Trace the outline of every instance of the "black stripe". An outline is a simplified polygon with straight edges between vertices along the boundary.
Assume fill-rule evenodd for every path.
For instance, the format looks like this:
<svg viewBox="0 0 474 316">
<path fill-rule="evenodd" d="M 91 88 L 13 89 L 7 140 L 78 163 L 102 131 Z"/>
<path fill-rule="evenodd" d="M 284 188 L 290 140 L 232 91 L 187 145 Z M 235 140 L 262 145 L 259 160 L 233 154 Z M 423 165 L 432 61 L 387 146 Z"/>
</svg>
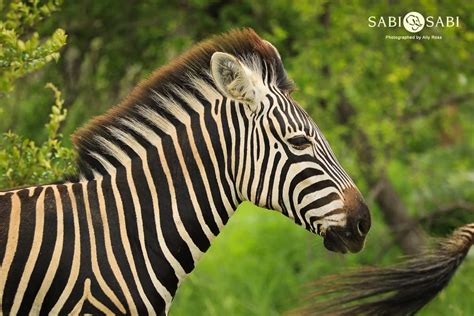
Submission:
<svg viewBox="0 0 474 316">
<path fill-rule="evenodd" d="M 51 310 L 63 292 L 65 286 L 71 273 L 71 266 L 74 255 L 74 247 L 79 246 L 74 244 L 74 229 L 73 216 L 71 202 L 67 189 L 65 185 L 58 185 L 57 188 L 59 192 L 64 212 L 63 211 L 64 221 L 64 234 L 63 245 L 58 267 L 49 289 L 44 299 L 43 304 L 41 307 L 40 314 L 47 314 L 47 312 Z"/>
<path fill-rule="evenodd" d="M 277 168 L 281 158 L 282 157 L 280 152 L 277 152 L 274 159 L 272 169 L 269 175 L 267 175 L 271 178 L 269 179 L 268 188 L 269 188 L 268 193 L 266 205 L 267 208 L 273 209 L 276 207 L 272 204 L 273 198 L 273 186 L 275 181 Z"/>
<path fill-rule="evenodd" d="M 193 241 L 200 250 L 204 252 L 209 248 L 210 244 L 197 218 L 197 216 L 193 206 L 185 178 L 182 170 L 175 149 L 165 151 L 165 158 L 168 162 L 172 175 L 175 193 L 177 198 L 177 210 L 186 230 Z M 185 147 L 185 152 L 191 152 L 190 148 L 186 147 L 187 144 L 183 141 L 183 138 L 187 138 L 186 133 L 182 133 L 177 145 L 182 148 Z"/>
<path fill-rule="evenodd" d="M 224 158 L 223 149 L 219 139 L 220 139 L 219 135 L 221 132 L 218 127 L 215 119 L 214 119 L 210 110 L 211 108 L 211 104 L 203 99 L 200 99 L 200 101 L 203 105 L 205 109 L 209 109 L 204 112 L 204 118 L 205 126 L 210 136 L 212 147 L 216 156 L 215 159 L 219 169 L 220 179 L 217 179 L 217 175 L 212 169 L 214 168 L 209 168 L 211 179 L 215 179 L 220 182 L 223 189 L 224 193 L 228 200 L 231 204 L 231 207 L 235 209 L 238 205 L 233 205 L 233 202 L 230 184 L 226 181 L 225 177 L 226 169 L 226 162 Z M 228 219 L 227 213 L 223 204 L 217 208 L 218 210 L 222 210 L 223 222 L 226 223 Z M 214 197 L 214 201 L 222 201 L 223 197 L 219 195 Z M 203 145 L 198 147 L 204 147 Z"/>
<path fill-rule="evenodd" d="M 33 197 L 29 197 L 29 190 L 21 190 L 17 192 L 17 194 L 21 202 L 21 218 L 18 242 L 13 260 L 6 280 L 2 304 L 2 309 L 5 314 L 8 314 L 13 304 L 13 300 L 22 276 L 31 249 L 34 233 L 34 229 L 36 218 L 36 201 L 39 195 L 43 190 L 42 186 L 34 189 Z"/>
<path fill-rule="evenodd" d="M 332 202 L 340 199 L 339 195 L 337 193 L 333 192 L 329 194 L 310 203 L 308 205 L 301 209 L 301 213 L 304 219 L 304 216 L 307 212 L 311 210 L 320 208 Z"/>
<path fill-rule="evenodd" d="M 244 149 L 249 150 L 248 146 L 249 146 L 248 142 L 249 128 L 249 122 L 245 114 L 244 105 L 240 103 L 238 103 L 239 107 L 238 107 L 240 116 L 243 120 L 243 124 L 240 135 L 243 139 L 243 143 Z M 243 187 L 243 183 L 245 171 L 245 169 L 247 166 L 247 155 L 245 151 L 242 151 L 243 152 L 242 169 L 242 174 L 240 174 L 239 184 L 238 186 L 241 190 Z M 239 155 L 240 151 L 235 154 Z M 238 148 L 241 150 L 243 149 Z"/>
<path fill-rule="evenodd" d="M 282 208 L 282 213 L 287 216 L 289 216 L 289 211 L 286 207 L 286 203 L 284 201 L 283 193 L 283 189 L 285 182 L 288 178 L 288 174 L 290 166 L 290 164 L 289 163 L 285 163 L 282 168 L 281 170 L 280 177 L 281 178 L 277 179 L 278 183 L 278 188 L 279 196 L 278 198 L 279 204 Z M 298 218 L 295 213 L 294 220 L 296 224 L 301 224 L 300 220 Z M 290 204 L 290 211 L 295 212 L 294 207 L 293 208 Z M 291 201 L 293 199 L 290 199 L 290 203 Z"/>
<path fill-rule="evenodd" d="M 81 248 L 80 269 L 77 281 L 70 296 L 67 299 L 61 311 L 62 314 L 69 314 L 82 296 L 84 283 L 85 278 L 92 278 L 93 274 L 91 269 L 90 246 L 90 240 L 86 217 L 84 201 L 82 184 L 78 183 L 74 183 L 72 186 L 72 190 L 76 203 L 79 223 L 80 243 Z M 71 198 L 71 204 L 72 202 L 72 196 Z"/>
<path fill-rule="evenodd" d="M 240 146 L 242 134 L 241 127 L 238 118 L 239 114 L 239 110 L 236 103 L 232 100 L 230 103 L 231 119 L 230 123 L 235 134 L 234 145 L 235 149 L 234 150 L 235 154 L 233 158 L 234 160 L 234 168 L 233 173 L 234 177 L 234 181 L 237 182 L 238 170 L 241 158 L 239 152 L 240 154 Z M 231 153 L 232 151 L 228 152 Z"/>
<path fill-rule="evenodd" d="M 112 188 L 111 176 L 107 175 L 102 180 L 102 193 L 104 198 L 107 220 L 109 227 L 113 254 L 115 257 L 120 270 L 134 302 L 138 305 L 140 304 L 139 293 L 134 281 L 132 272 L 125 253 L 124 244 L 120 234 L 120 228 L 117 205 L 116 204 Z M 153 218 L 149 218 L 148 221 L 153 221 Z M 124 181 L 123 178 L 118 181 Z M 126 213 L 129 210 L 125 210 Z M 81 217 L 80 213 L 78 217 Z"/>
<path fill-rule="evenodd" d="M 10 217 L 12 212 L 12 199 L 13 193 L 7 193 L 0 196 L 0 262 L 3 262 L 7 244 L 9 228 Z"/>
<path fill-rule="evenodd" d="M 247 190 L 246 194 L 249 199 L 252 199 L 252 188 L 255 175 L 255 172 L 256 158 L 254 142 L 256 141 L 254 135 L 255 135 L 255 131 L 257 127 L 255 120 L 252 120 L 252 124 L 248 125 L 253 127 L 251 129 L 249 132 L 246 137 L 246 142 L 247 150 L 250 151 L 250 160 L 249 165 L 246 166 L 248 171 L 247 171 L 249 176 L 248 177 Z M 244 167 L 244 171 L 243 174 L 247 173 L 246 172 Z M 246 153 L 245 156 L 247 156 Z"/>
<path fill-rule="evenodd" d="M 147 273 L 144 255 L 141 248 L 139 237 L 137 222 L 137 215 L 139 210 L 135 208 L 132 197 L 131 189 L 126 175 L 126 171 L 122 168 L 117 171 L 117 185 L 124 209 L 126 225 L 127 235 L 130 242 L 131 250 L 139 280 L 146 294 L 147 293 L 154 293 L 154 287 Z M 132 170 L 138 167 L 141 163 L 139 159 L 132 160 Z M 137 308 L 145 303 L 140 301 L 139 296 L 136 296 Z"/>
<path fill-rule="evenodd" d="M 92 226 L 94 231 L 96 246 L 96 253 L 100 272 L 107 284 L 117 296 L 120 301 L 125 302 L 125 297 L 119 286 L 118 282 L 113 272 L 107 259 L 107 255 L 104 237 L 104 228 L 100 213 L 97 191 L 97 180 L 87 182 L 86 188 L 88 195 L 88 199 L 92 220 Z M 98 300 L 111 309 L 114 314 L 118 314 L 120 312 L 101 287 L 97 287 L 97 289 L 92 293 Z M 95 282 L 93 280 L 90 285 L 93 286 Z"/>
<path fill-rule="evenodd" d="M 227 167 L 227 172 L 233 182 L 234 186 L 233 190 L 235 191 L 235 172 L 232 168 L 232 162 L 235 157 L 232 157 L 232 145 L 233 147 L 231 132 L 230 128 L 233 122 L 228 122 L 228 110 L 232 116 L 233 111 L 227 107 L 236 105 L 232 103 L 228 104 L 227 102 L 227 98 L 224 97 L 222 103 L 219 105 L 221 109 L 222 117 L 222 127 L 224 135 L 224 138 L 226 142 L 226 147 L 225 149 L 227 153 L 227 159 L 226 163 Z"/>
<path fill-rule="evenodd" d="M 309 223 L 310 221 L 311 226 L 313 226 L 314 222 L 325 218 L 330 216 L 338 214 L 345 213 L 345 210 L 341 208 L 340 208 L 333 210 L 321 216 L 311 216 L 309 219 Z"/>
<path fill-rule="evenodd" d="M 260 199 L 263 192 L 263 187 L 265 179 L 265 178 L 269 176 L 268 173 L 268 167 L 271 150 L 270 146 L 269 139 L 268 137 L 262 137 L 263 143 L 263 160 L 261 166 L 259 180 L 257 188 L 256 197 L 256 201 L 260 203 Z M 263 121 L 261 121 L 260 128 L 260 132 L 265 132 Z M 270 192 L 267 193 L 270 194 Z"/>
<path fill-rule="evenodd" d="M 194 267 L 194 263 L 189 248 L 181 238 L 174 223 L 171 205 L 171 198 L 169 188 L 170 184 L 167 180 L 161 164 L 153 163 L 155 164 L 150 164 L 151 173 L 153 177 L 156 187 L 159 205 L 159 215 L 161 226 L 159 227 L 164 235 L 165 241 L 171 253 L 183 267 L 183 268 L 187 273 L 191 272 Z M 160 160 L 156 151 L 150 151 L 149 161 L 155 162 Z M 164 150 L 171 150 L 169 138 L 163 141 Z"/>
<path fill-rule="evenodd" d="M 44 223 L 42 240 L 40 244 L 32 245 L 37 247 L 40 246 L 40 250 L 26 290 L 18 314 L 23 315 L 27 314 L 30 310 L 45 276 L 51 260 L 57 236 L 57 220 L 56 201 L 52 187 L 47 187 L 45 192 L 44 207 Z"/>
<path fill-rule="evenodd" d="M 298 203 L 302 203 L 301 202 L 306 195 L 322 190 L 329 187 L 336 187 L 333 181 L 331 180 L 326 180 L 328 179 L 324 180 L 318 181 L 305 188 L 299 193 L 298 198 Z"/>
<path fill-rule="evenodd" d="M 321 170 L 309 167 L 302 170 L 291 178 L 290 182 L 288 196 L 293 197 L 295 193 L 295 189 L 298 184 L 306 179 L 311 177 L 313 176 L 322 175 L 323 173 Z M 290 198 L 289 200 L 291 209 L 294 213 L 296 213 L 297 210 L 296 210 L 294 198 Z M 298 224 L 302 224 L 301 223 L 299 219 L 296 214 L 295 214 L 295 222 L 297 221 Z M 303 217 L 302 215 L 303 219 L 304 221 L 304 215 Z M 287 178 L 283 178 L 281 179 L 285 179 Z"/>
</svg>

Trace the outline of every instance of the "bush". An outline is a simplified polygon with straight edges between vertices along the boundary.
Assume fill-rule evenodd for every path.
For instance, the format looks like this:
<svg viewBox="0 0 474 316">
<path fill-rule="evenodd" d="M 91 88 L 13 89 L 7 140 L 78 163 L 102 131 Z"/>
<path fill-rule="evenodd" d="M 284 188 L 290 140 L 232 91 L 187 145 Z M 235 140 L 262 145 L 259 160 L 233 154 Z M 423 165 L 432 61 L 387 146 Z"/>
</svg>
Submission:
<svg viewBox="0 0 474 316">
<path fill-rule="evenodd" d="M 3 134 L 0 140 L 0 187 L 4 188 L 30 184 L 30 185 L 49 182 L 62 178 L 64 174 L 70 174 L 74 172 L 74 150 L 62 146 L 62 135 L 58 132 L 61 122 L 66 120 L 67 110 L 63 108 L 63 100 L 60 92 L 53 84 L 49 83 L 45 86 L 52 89 L 55 95 L 55 102 L 51 109 L 50 119 L 46 126 L 48 133 L 48 139 L 43 143 L 38 145 L 33 141 L 18 135 L 10 131 Z"/>
<path fill-rule="evenodd" d="M 4 20 L 0 22 L 0 85 L 0 97 L 7 98 L 14 89 L 16 80 L 25 75 L 44 67 L 48 62 L 59 59 L 59 50 L 66 44 L 66 33 L 58 27 L 49 37 L 42 38 L 34 29 L 37 23 L 48 17 L 59 8 L 61 1 L 49 1 L 43 5 L 36 0 L 25 2 L 13 1 L 5 8 L 0 1 L 0 12 L 4 13 Z M 74 171 L 73 162 L 73 151 L 62 146 L 62 136 L 59 132 L 60 123 L 65 120 L 67 112 L 63 107 L 63 102 L 60 91 L 50 82 L 47 87 L 53 90 L 55 97 L 55 102 L 51 110 L 50 119 L 46 126 L 48 133 L 47 140 L 38 145 L 33 141 L 9 131 L 3 134 L 0 139 L 0 188 L 5 188 L 23 185 L 50 182 Z"/>
</svg>

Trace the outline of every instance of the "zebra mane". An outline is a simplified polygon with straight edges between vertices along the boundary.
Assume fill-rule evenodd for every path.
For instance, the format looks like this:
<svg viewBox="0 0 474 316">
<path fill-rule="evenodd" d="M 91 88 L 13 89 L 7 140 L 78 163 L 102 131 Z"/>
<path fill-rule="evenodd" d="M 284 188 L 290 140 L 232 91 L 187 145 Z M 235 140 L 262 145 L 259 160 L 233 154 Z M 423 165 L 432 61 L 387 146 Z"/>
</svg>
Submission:
<svg viewBox="0 0 474 316">
<path fill-rule="evenodd" d="M 105 173 L 102 156 L 114 157 L 114 150 L 121 146 L 114 139 L 110 140 L 111 131 L 121 131 L 125 129 L 127 134 L 138 135 L 137 130 L 129 127 L 135 123 L 143 122 L 144 110 L 151 114 L 157 114 L 160 118 L 179 117 L 183 110 L 187 98 L 201 99 L 207 97 L 206 93 L 215 93 L 217 90 L 209 74 L 211 56 L 216 52 L 225 52 L 235 56 L 252 69 L 265 66 L 266 75 L 283 91 L 293 90 L 292 82 L 288 79 L 279 55 L 272 45 L 260 38 L 255 31 L 249 28 L 235 30 L 213 37 L 194 46 L 188 51 L 152 73 L 150 77 L 138 84 L 126 98 L 119 104 L 111 108 L 104 114 L 94 118 L 72 135 L 72 140 L 77 152 L 77 165 L 80 178 L 93 178 L 95 173 Z M 176 120 L 169 119 L 166 123 L 172 123 Z M 165 98 L 173 102 L 163 102 Z M 126 133 L 121 133 L 123 138 Z"/>
</svg>

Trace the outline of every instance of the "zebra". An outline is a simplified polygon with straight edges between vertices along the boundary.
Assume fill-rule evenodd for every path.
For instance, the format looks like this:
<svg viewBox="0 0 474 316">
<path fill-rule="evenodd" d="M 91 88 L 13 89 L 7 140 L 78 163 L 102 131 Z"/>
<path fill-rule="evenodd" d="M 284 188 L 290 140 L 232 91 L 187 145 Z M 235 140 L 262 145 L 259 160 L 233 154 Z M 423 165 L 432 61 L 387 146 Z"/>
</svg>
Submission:
<svg viewBox="0 0 474 316">
<path fill-rule="evenodd" d="M 150 78 L 139 84 L 122 103 L 88 123 L 72 136 L 76 150 L 78 174 L 58 183 L 10 190 L 0 193 L 0 306 L 4 314 L 76 314 L 83 313 L 167 315 L 179 285 L 191 271 L 242 201 L 250 201 L 259 206 L 280 212 L 306 229 L 323 237 L 326 249 L 342 253 L 361 251 L 371 224 L 370 212 L 359 190 L 338 162 L 323 135 L 310 117 L 290 96 L 295 85 L 288 77 L 277 49 L 250 29 L 237 29 L 208 39 L 152 74 Z"/>
</svg>

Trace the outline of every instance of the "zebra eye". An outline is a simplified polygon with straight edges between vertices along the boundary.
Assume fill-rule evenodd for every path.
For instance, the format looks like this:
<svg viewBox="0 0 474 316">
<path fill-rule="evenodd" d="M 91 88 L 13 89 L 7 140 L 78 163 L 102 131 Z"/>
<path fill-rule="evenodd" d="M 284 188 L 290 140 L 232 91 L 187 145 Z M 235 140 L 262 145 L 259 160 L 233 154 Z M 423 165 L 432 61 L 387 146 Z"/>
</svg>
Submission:
<svg viewBox="0 0 474 316">
<path fill-rule="evenodd" d="M 288 141 L 295 149 L 302 150 L 308 148 L 312 144 L 311 140 L 306 137 L 302 135 L 298 135 L 288 139 Z"/>
</svg>

